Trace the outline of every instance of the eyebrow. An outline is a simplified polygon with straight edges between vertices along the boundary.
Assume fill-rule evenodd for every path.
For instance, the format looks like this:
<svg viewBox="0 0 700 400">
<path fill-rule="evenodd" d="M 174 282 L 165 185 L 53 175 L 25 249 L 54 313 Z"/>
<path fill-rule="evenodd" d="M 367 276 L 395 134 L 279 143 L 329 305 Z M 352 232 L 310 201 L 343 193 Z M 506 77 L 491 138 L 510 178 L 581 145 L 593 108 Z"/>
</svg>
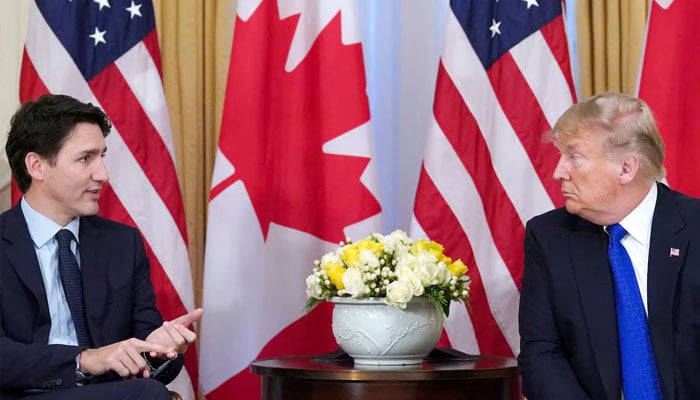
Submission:
<svg viewBox="0 0 700 400">
<path fill-rule="evenodd" d="M 89 155 L 102 154 L 106 153 L 107 149 L 106 147 L 103 149 L 91 149 L 85 150 L 80 153 L 83 155 Z"/>
<path fill-rule="evenodd" d="M 572 142 L 574 143 L 567 143 L 566 145 L 562 146 L 555 146 L 561 151 L 574 151 L 579 149 L 582 147 L 580 143 L 576 142 Z"/>
</svg>

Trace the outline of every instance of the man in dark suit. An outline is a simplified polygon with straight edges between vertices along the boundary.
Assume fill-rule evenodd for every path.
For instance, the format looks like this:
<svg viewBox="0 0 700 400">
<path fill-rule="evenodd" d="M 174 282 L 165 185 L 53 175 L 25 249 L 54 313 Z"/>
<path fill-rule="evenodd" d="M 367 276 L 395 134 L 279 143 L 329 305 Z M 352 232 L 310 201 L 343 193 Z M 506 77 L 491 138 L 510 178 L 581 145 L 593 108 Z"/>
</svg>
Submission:
<svg viewBox="0 0 700 400">
<path fill-rule="evenodd" d="M 112 126 L 99 108 L 64 95 L 44 95 L 34 102 L 25 103 L 12 118 L 6 149 L 14 179 L 24 195 L 17 205 L 0 216 L 0 399 L 171 399 L 165 385 L 181 371 L 185 348 L 197 338 L 187 327 L 201 316 L 203 310 L 199 309 L 165 323 L 156 307 L 148 263 L 140 233 L 135 229 L 97 216 L 99 191 L 108 178 L 103 160 L 106 150 L 105 139 Z"/>
<path fill-rule="evenodd" d="M 633 97 L 609 93 L 576 104 L 563 114 L 548 136 L 561 154 L 553 176 L 561 184 L 566 203 L 565 208 L 557 209 L 531 219 L 526 226 L 524 271 L 520 307 L 521 352 L 518 359 L 525 395 L 530 399 L 625 399 L 644 398 L 699 399 L 700 392 L 700 286 L 700 201 L 671 190 L 657 181 L 664 177 L 664 148 L 651 112 L 643 101 Z M 633 289 L 624 295 L 618 266 L 623 258 L 627 258 Z M 642 316 L 630 325 L 626 300 L 636 298 Z M 623 228 L 621 243 L 627 256 L 614 244 L 618 225 Z M 628 362 L 646 352 L 648 361 Z M 631 376 L 640 372 L 649 373 L 635 381 Z M 649 345 L 628 345 L 633 340 Z M 644 386 L 645 394 L 634 394 Z"/>
</svg>

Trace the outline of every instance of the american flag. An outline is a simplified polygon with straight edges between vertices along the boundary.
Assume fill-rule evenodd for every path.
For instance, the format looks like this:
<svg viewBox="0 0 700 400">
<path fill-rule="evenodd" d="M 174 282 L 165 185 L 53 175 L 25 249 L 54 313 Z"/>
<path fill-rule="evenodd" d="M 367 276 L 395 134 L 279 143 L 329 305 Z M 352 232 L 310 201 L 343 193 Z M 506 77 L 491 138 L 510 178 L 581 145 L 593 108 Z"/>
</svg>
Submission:
<svg viewBox="0 0 700 400">
<path fill-rule="evenodd" d="M 175 156 L 168 112 L 161 79 L 161 63 L 152 3 L 148 0 L 36 0 L 31 6 L 20 80 L 20 98 L 22 102 L 34 99 L 45 93 L 66 94 L 101 107 L 113 123 L 112 133 L 107 137 L 108 154 L 105 159 L 111 181 L 101 193 L 100 215 L 137 227 L 144 237 L 151 266 L 151 275 L 157 297 L 157 305 L 166 320 L 179 316 L 194 308 L 193 290 L 188 256 L 186 228 L 182 200 L 175 168 Z M 170 387 L 190 399 L 195 399 L 197 376 L 196 348 L 189 346 L 185 363 L 186 367 Z"/>
<path fill-rule="evenodd" d="M 520 351 L 517 319 L 524 254 L 522 248 L 525 222 L 530 218 L 563 203 L 558 184 L 551 177 L 558 155 L 553 147 L 542 143 L 543 135 L 572 103 L 575 97 L 572 83 L 561 2 L 550 0 L 451 0 L 447 18 L 445 43 L 439 64 L 433 113 L 434 119 L 429 133 L 417 191 L 412 228 L 412 236 L 425 236 L 444 244 L 446 253 L 461 259 L 470 267 L 471 287 L 471 311 L 455 302 L 445 328 L 454 348 L 476 354 L 517 355 Z"/>
</svg>

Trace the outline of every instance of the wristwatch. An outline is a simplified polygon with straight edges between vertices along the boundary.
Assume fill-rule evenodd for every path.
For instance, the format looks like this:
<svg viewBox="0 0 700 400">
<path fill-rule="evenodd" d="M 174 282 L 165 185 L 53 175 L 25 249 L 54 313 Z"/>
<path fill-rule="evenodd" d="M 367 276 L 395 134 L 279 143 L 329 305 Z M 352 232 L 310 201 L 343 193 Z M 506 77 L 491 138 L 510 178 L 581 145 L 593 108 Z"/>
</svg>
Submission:
<svg viewBox="0 0 700 400">
<path fill-rule="evenodd" d="M 80 387 L 86 385 L 90 384 L 92 382 L 93 376 L 90 374 L 85 373 L 79 370 L 76 370 L 76 386 Z"/>
</svg>

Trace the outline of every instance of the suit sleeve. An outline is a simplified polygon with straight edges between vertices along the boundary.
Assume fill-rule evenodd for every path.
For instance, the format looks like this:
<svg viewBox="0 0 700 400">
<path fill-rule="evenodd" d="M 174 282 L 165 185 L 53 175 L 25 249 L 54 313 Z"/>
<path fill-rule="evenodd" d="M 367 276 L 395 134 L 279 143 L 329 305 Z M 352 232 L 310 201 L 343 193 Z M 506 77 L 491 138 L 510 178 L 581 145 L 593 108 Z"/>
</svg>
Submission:
<svg viewBox="0 0 700 400">
<path fill-rule="evenodd" d="M 62 389 L 75 387 L 76 375 L 76 357 L 83 348 L 75 346 L 57 345 L 24 344 L 7 337 L 0 326 L 0 391 L 21 391 L 31 389 Z"/>
<path fill-rule="evenodd" d="M 525 261 L 519 312 L 519 322 L 521 341 L 521 351 L 518 357 L 519 370 L 523 380 L 523 392 L 530 400 L 557 399 L 591 399 L 580 384 L 570 364 L 566 351 L 563 347 L 555 317 L 554 299 L 551 292 L 549 269 L 557 266 L 548 265 L 543 249 L 532 230 L 532 226 L 528 224 L 524 243 Z"/>
<path fill-rule="evenodd" d="M 22 295 L 27 293 L 27 289 L 14 274 L 13 270 L 9 268 L 8 250 L 4 238 L 0 238 L 0 399 L 7 393 L 31 389 L 52 389 L 75 387 L 76 355 L 84 348 L 79 346 L 53 345 L 32 343 L 31 333 L 35 320 L 28 316 L 38 313 L 36 303 L 31 296 L 23 297 Z M 5 232 L 7 218 L 0 218 L 0 232 Z M 12 336 L 18 332 L 29 332 L 20 338 Z M 8 326 L 15 328 L 8 331 Z"/>
</svg>

